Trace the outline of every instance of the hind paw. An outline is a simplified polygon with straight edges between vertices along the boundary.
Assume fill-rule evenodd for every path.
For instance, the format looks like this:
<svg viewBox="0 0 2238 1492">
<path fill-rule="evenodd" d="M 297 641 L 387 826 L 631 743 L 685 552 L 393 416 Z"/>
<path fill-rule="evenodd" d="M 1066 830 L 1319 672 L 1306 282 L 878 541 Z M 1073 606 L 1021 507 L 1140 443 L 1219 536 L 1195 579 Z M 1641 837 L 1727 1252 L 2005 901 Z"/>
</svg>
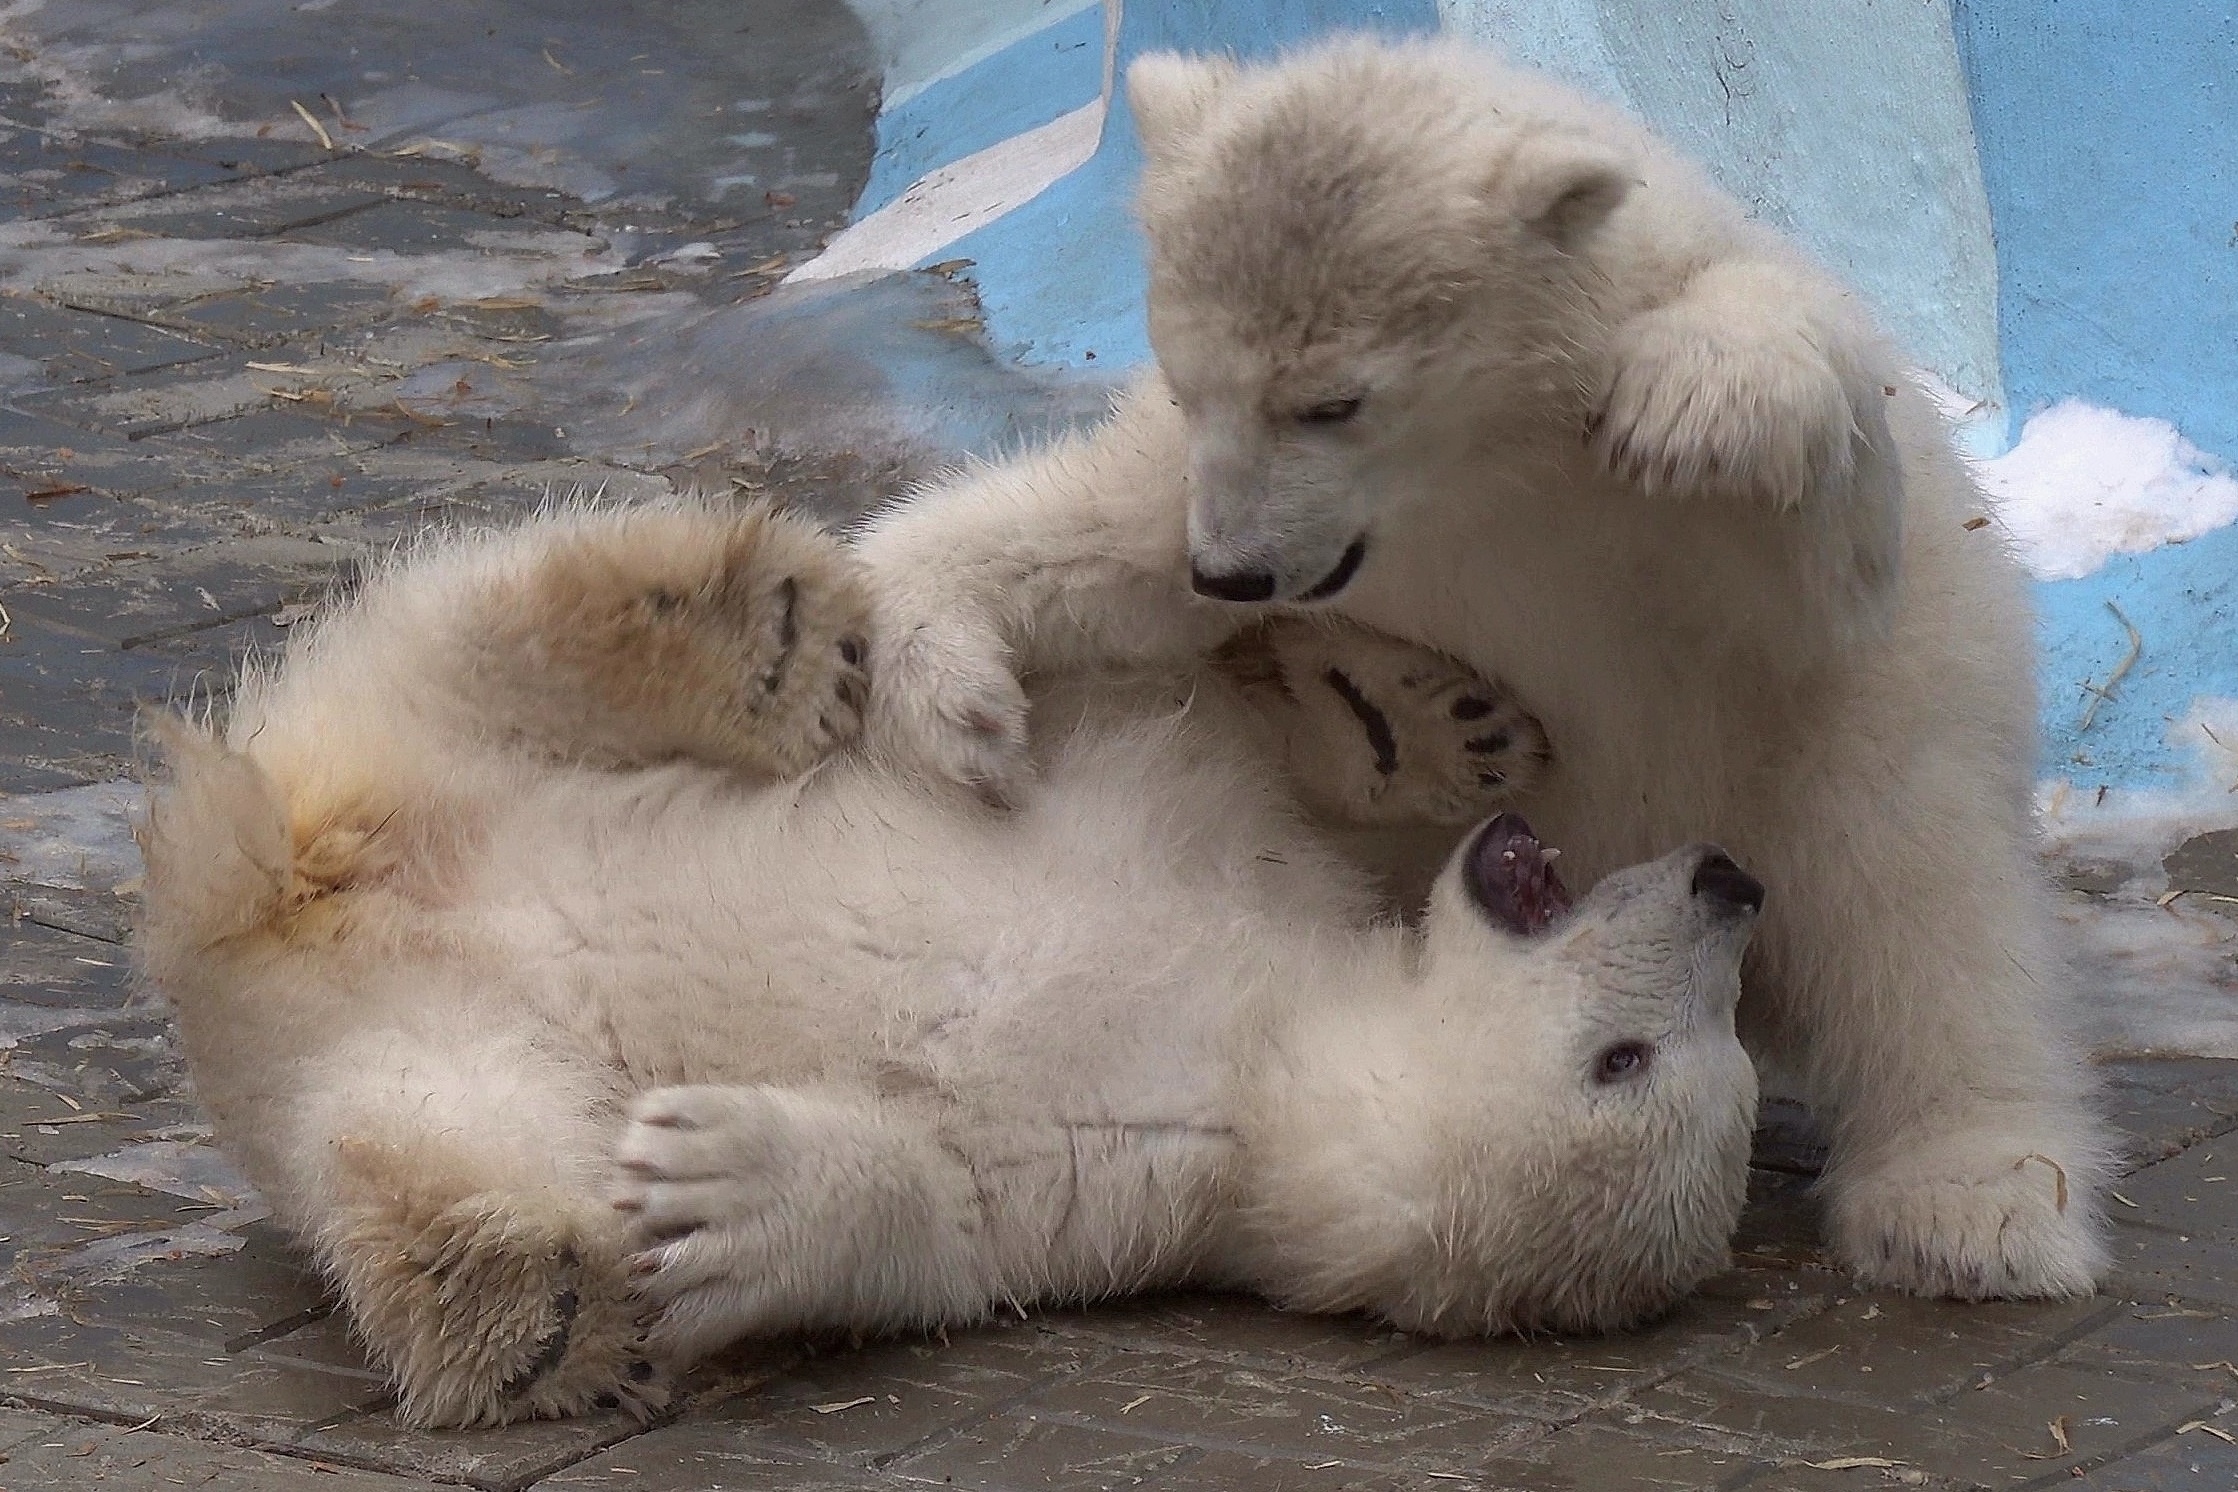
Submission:
<svg viewBox="0 0 2238 1492">
<path fill-rule="evenodd" d="M 533 548 L 517 583 L 490 596 L 491 625 L 468 681 L 482 696 L 477 707 L 500 713 L 502 731 L 569 758 L 625 768 L 679 757 L 777 775 L 795 774 L 859 735 L 869 700 L 869 607 L 857 564 L 837 540 L 803 521 L 758 507 L 732 512 L 686 507 L 654 507 L 557 520 L 547 532 L 526 531 Z"/>
</svg>

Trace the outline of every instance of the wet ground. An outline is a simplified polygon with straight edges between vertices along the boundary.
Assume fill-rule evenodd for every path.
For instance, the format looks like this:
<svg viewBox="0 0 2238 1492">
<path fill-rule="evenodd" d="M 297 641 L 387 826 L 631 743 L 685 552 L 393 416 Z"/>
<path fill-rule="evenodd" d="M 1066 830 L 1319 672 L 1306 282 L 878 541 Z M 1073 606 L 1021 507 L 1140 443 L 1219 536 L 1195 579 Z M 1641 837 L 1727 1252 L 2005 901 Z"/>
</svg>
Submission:
<svg viewBox="0 0 2238 1492">
<path fill-rule="evenodd" d="M 406 1432 L 327 1299 L 211 1144 L 156 1006 L 132 991 L 127 946 L 137 875 L 123 830 L 137 701 L 218 694 L 243 649 L 276 645 L 359 560 L 435 522 L 483 522 L 564 492 L 766 491 L 839 517 L 966 451 L 990 451 L 1093 410 L 1096 390 L 1045 385 L 984 355 L 969 292 L 936 275 L 800 291 L 776 283 L 838 225 L 868 171 L 874 97 L 860 31 L 838 0 L 458 9 L 225 0 L 155 6 L 76 1 L 0 21 L 0 934 L 0 1474 L 0 1487 L 474 1487 L 1158 1489 L 2067 1487 L 2231 1492 L 2238 1456 L 2238 1060 L 2228 1011 L 2238 854 L 2232 835 L 2175 835 L 2146 852 L 2077 849 L 2059 869 L 2092 976 L 2128 990 L 2098 1032 L 2132 1163 L 2113 1206 L 2122 1263 L 2107 1293 L 2080 1305 L 1955 1307 L 1855 1291 L 1818 1250 L 1809 1188 L 1817 1157 L 1792 1112 L 1771 1112 L 1734 1270 L 1658 1328 L 1605 1341 L 1429 1346 L 1362 1322 L 1284 1317 L 1238 1299 L 1170 1297 L 853 1350 L 776 1345 L 711 1370 L 673 1417 L 645 1427 L 615 1416 L 462 1435 Z"/>
</svg>

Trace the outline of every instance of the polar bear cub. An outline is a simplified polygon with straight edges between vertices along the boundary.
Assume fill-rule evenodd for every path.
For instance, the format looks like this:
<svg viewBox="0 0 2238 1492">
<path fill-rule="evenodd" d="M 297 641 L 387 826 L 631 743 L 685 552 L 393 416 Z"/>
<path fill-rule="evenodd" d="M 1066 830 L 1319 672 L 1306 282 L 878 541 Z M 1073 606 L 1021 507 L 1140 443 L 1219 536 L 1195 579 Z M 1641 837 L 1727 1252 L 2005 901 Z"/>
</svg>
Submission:
<svg viewBox="0 0 2238 1492">
<path fill-rule="evenodd" d="M 553 513 L 512 533 L 438 542 L 392 568 L 243 686 L 222 731 L 177 723 L 146 829 L 145 968 L 176 1005 L 193 1074 L 226 1143 L 326 1271 L 416 1423 L 463 1424 L 662 1401 L 665 1369 L 744 1334 L 966 1323 L 1005 1303 L 1076 1300 L 1187 1280 L 1249 1288 L 1303 1309 L 1366 1310 L 1432 1334 L 1618 1327 L 1660 1310 L 1721 1264 L 1743 1197 L 1756 1079 L 1732 1029 L 1740 962 L 1764 892 L 1723 853 L 1697 846 L 1609 877 L 1572 907 L 1541 844 L 1512 816 L 1475 831 L 1445 873 L 1419 932 L 1376 922 L 1372 887 L 1299 816 L 1280 778 L 1291 762 L 1332 777 L 1320 723 L 1351 733 L 1365 817 L 1406 799 L 1472 817 L 1541 769 L 1535 727 L 1483 681 L 1430 654 L 1340 627 L 1292 628 L 1255 665 L 1053 682 L 1038 698 L 1036 803 L 1012 816 L 901 776 L 846 745 L 874 693 L 859 576 L 833 540 L 772 514 L 673 508 Z"/>
<path fill-rule="evenodd" d="M 1272 610 L 1312 606 L 1444 653 L 1505 682 L 1547 728 L 1554 764 L 1517 801 L 1588 878 L 1694 837 L 1721 841 L 1779 889 L 1748 969 L 1743 1032 L 1810 1100 L 1832 1143 L 1822 1197 L 1843 1262 L 1877 1283 L 1960 1297 L 2086 1295 L 2107 1261 L 2098 1197 L 2112 1151 L 2063 1016 L 2068 990 L 2033 849 L 2034 663 L 2024 585 L 1931 407 L 1852 297 L 1631 119 L 1556 82 L 1455 42 L 1345 39 L 1261 67 L 1151 54 L 1128 78 L 1146 157 L 1140 206 L 1149 246 L 1149 327 L 1159 365 L 1101 429 L 959 480 L 890 516 L 862 545 L 877 578 L 881 691 L 870 730 L 881 747 L 1001 800 L 1032 801 L 1021 675 L 1193 655 Z M 1418 885 L 1451 853 L 1452 832 L 1385 841 L 1374 864 Z"/>
</svg>

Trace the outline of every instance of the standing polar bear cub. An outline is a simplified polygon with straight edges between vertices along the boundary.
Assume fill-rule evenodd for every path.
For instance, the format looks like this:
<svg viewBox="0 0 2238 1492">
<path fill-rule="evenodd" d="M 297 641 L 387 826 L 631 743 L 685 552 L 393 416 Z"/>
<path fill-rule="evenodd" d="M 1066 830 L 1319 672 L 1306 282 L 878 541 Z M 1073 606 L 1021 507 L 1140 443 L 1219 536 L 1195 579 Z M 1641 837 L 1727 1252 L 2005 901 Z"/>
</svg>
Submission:
<svg viewBox="0 0 2238 1492">
<path fill-rule="evenodd" d="M 1521 801 L 1588 878 L 1698 835 L 1726 842 L 1780 890 L 1748 969 L 1743 1034 L 1807 1093 L 1831 1136 L 1827 1222 L 1841 1257 L 1868 1280 L 1963 1297 L 2087 1294 L 2107 1260 L 2097 1199 L 2111 1151 L 2058 1008 L 2066 992 L 2032 851 L 2033 671 L 2025 592 L 1935 414 L 1851 297 L 1627 117 L 1553 82 L 1449 41 L 1383 44 L 1354 38 L 1262 67 L 1146 55 L 1128 76 L 1147 161 L 1140 202 L 1150 250 L 1150 328 L 1159 366 L 1100 429 L 902 508 L 865 538 L 881 619 L 873 739 L 993 798 L 1030 803 L 1020 675 L 1193 653 L 1272 606 L 1317 605 L 1505 679 L 1548 729 L 1553 768 Z M 1385 870 L 1417 883 L 1444 857 L 1451 835 L 1385 849 Z"/>
<path fill-rule="evenodd" d="M 1495 818 L 1456 855 L 1419 934 L 1374 921 L 1371 888 L 1291 807 L 1284 768 L 1345 784 L 1323 807 L 1379 821 L 1416 809 L 1471 820 L 1540 769 L 1536 725 L 1451 661 L 1348 627 L 1275 628 L 1254 667 L 1063 681 L 1038 700 L 1036 803 L 1005 819 L 846 749 L 868 693 L 860 579 L 835 540 L 768 513 L 653 508 L 553 514 L 509 534 L 436 543 L 383 574 L 241 687 L 223 731 L 169 727 L 171 778 L 146 822 L 145 968 L 176 1005 L 189 1062 L 221 1137 L 328 1274 L 416 1423 L 461 1425 L 662 1399 L 662 1367 L 748 1333 L 939 1326 L 1016 1305 L 1203 1280 L 1440 1334 L 1617 1327 L 1662 1309 L 1722 1263 L 1743 1195 L 1756 1078 L 1732 1026 L 1741 957 L 1764 893 L 1724 854 L 1697 846 L 1610 877 L 1573 907 L 1521 821 Z M 1380 770 L 1393 735 L 1409 744 L 1406 767 Z"/>
</svg>

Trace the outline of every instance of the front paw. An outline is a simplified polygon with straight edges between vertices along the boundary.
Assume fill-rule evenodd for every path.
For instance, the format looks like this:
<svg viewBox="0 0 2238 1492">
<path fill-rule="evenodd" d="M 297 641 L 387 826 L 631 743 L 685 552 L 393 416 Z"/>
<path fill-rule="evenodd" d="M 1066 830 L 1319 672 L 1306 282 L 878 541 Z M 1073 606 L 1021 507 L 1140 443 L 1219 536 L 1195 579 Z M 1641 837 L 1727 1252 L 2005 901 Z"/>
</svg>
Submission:
<svg viewBox="0 0 2238 1492">
<path fill-rule="evenodd" d="M 994 630 L 965 619 L 931 621 L 881 617 L 880 637 L 873 667 L 877 679 L 867 729 L 870 745 L 888 759 L 942 781 L 963 785 L 994 807 L 1017 804 L 1030 775 L 1027 734 L 1028 702 Z"/>
<path fill-rule="evenodd" d="M 692 1358 L 743 1337 L 803 1326 L 802 1302 L 821 1290 L 821 1278 L 837 1241 L 817 1239 L 798 1166 L 813 1145 L 779 1091 L 754 1087 L 695 1086 L 652 1090 L 638 1099 L 617 1147 L 613 1207 L 623 1216 L 633 1250 L 626 1265 L 635 1291 L 658 1314 L 651 1339 L 665 1353 Z"/>
<path fill-rule="evenodd" d="M 2095 1165 L 2072 1154 L 2061 1160 L 2048 1136 L 2036 1150 L 2025 1137 L 1993 1131 L 1939 1137 L 1847 1163 L 1828 1178 L 1830 1234 L 1841 1259 L 1864 1281 L 1927 1296 L 1966 1299 L 2067 1299 L 2091 1295 L 2108 1266 L 2108 1251 L 2098 1201 Z"/>
<path fill-rule="evenodd" d="M 1588 420 L 1589 440 L 1610 471 L 1654 496 L 1725 492 L 1788 507 L 1801 505 L 1825 487 L 1847 482 L 1855 463 L 1852 445 L 1862 418 L 1840 373 L 1800 324 L 1757 325 L 1686 304 L 1644 312 L 1617 329 L 1605 379 Z"/>
<path fill-rule="evenodd" d="M 1300 712 L 1291 745 L 1291 767 L 1303 793 L 1344 820 L 1359 824 L 1471 824 L 1512 803 L 1539 780 L 1552 756 L 1543 726 L 1497 683 L 1449 656 L 1358 627 L 1297 622 L 1275 625 L 1265 634 L 1285 690 Z"/>
</svg>

